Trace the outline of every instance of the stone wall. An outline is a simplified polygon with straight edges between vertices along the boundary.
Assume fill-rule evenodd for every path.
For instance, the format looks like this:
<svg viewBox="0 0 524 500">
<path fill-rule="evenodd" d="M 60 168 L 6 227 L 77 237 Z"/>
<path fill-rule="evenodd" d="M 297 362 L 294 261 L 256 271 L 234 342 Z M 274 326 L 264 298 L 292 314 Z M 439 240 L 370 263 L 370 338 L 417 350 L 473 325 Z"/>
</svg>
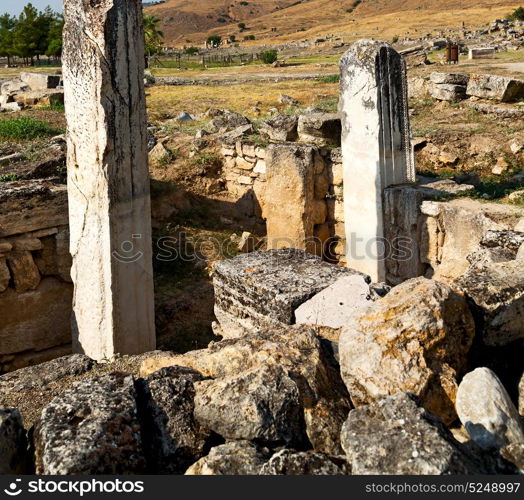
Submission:
<svg viewBox="0 0 524 500">
<path fill-rule="evenodd" d="M 70 277 L 71 258 L 69 252 L 69 236 L 66 186 L 44 181 L 31 181 L 22 183 L 7 183 L 0 190 L 0 373 L 52 359 L 71 351 L 71 329 L 70 325 L 73 286 Z"/>
<path fill-rule="evenodd" d="M 275 232 L 280 234 L 267 234 L 270 240 L 274 237 L 282 241 L 287 234 L 280 233 L 283 228 L 288 228 L 290 233 L 302 233 L 302 241 L 295 241 L 295 247 L 310 250 L 329 259 L 344 262 L 344 224 L 342 190 L 343 180 L 340 148 L 331 149 L 293 143 L 284 143 L 268 145 L 259 145 L 245 141 L 238 141 L 234 144 L 222 144 L 221 153 L 224 158 L 222 176 L 226 181 L 226 189 L 229 195 L 237 201 L 242 200 L 249 206 L 246 211 L 251 212 L 263 223 L 269 222 L 268 233 Z M 286 172 L 291 173 L 291 160 L 300 156 L 300 166 L 296 170 L 298 178 L 295 183 L 290 174 L 286 180 Z M 297 226 L 304 220 L 309 220 L 311 226 L 300 232 Z M 286 161 L 283 178 L 279 178 L 275 171 Z M 324 243 L 319 247 L 310 245 L 308 241 Z M 278 196 L 279 189 L 285 191 L 285 196 Z M 291 220 L 294 214 L 300 215 L 295 222 Z M 274 242 L 272 247 L 287 246 Z"/>
</svg>

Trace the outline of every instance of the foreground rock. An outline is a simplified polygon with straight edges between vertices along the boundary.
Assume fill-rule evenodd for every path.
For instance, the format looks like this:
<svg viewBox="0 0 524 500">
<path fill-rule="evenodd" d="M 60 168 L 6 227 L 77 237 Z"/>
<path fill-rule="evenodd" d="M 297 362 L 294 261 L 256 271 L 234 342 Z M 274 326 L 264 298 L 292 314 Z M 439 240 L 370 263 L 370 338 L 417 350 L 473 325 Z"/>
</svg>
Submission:
<svg viewBox="0 0 524 500">
<path fill-rule="evenodd" d="M 462 423 L 473 440 L 483 449 L 499 449 L 512 444 L 524 444 L 524 433 L 518 412 L 498 377 L 490 370 L 486 368 L 478 368 L 465 376 L 459 387 L 456 403 L 457 412 Z"/>
<path fill-rule="evenodd" d="M 227 110 L 217 110 L 214 118 L 210 123 L 210 131 L 213 133 L 219 133 L 223 134 L 234 130 L 239 128 L 239 127 L 251 125 L 250 120 L 244 116 L 234 112 Z"/>
<path fill-rule="evenodd" d="M 354 405 L 359 406 L 399 392 L 413 392 L 419 397 L 426 408 L 440 417 L 448 424 L 456 418 L 454 404 L 457 387 L 456 378 L 462 369 L 474 335 L 474 322 L 464 297 L 452 291 L 449 286 L 422 278 L 416 278 L 408 281 L 396 287 L 384 298 L 374 303 L 362 313 L 350 319 L 340 338 L 341 373 Z"/>
<path fill-rule="evenodd" d="M 178 367 L 172 367 L 163 369 L 139 381 L 141 408 L 141 423 L 144 446 L 150 472 L 158 474 L 177 474 L 184 473 L 188 467 L 204 455 L 211 438 L 211 432 L 197 421 L 194 416 L 195 383 L 204 380 L 200 374 L 190 369 Z"/>
<path fill-rule="evenodd" d="M 186 471 L 186 475 L 258 475 L 262 466 L 269 458 L 270 454 L 268 450 L 258 447 L 248 441 L 235 441 L 212 448 L 208 456 L 201 459 L 194 464 Z"/>
<path fill-rule="evenodd" d="M 27 468 L 28 463 L 27 456 L 27 444 L 26 435 L 21 416 L 18 410 L 10 409 L 0 409 L 0 475 L 13 474 L 21 474 L 29 472 Z"/>
<path fill-rule="evenodd" d="M 487 263 L 479 268 L 473 266 L 461 277 L 457 279 L 454 285 L 468 297 L 476 306 L 475 313 L 481 326 L 481 334 L 483 342 L 489 346 L 503 346 L 520 339 L 524 338 L 524 259 L 519 259 L 511 261 Z"/>
<path fill-rule="evenodd" d="M 260 475 L 345 475 L 350 473 L 348 465 L 344 457 L 337 457 L 315 452 L 297 452 L 293 450 L 285 449 L 274 454 L 269 461 L 264 464 L 260 471 Z"/>
<path fill-rule="evenodd" d="M 482 467 L 463 451 L 458 443 L 437 418 L 418 405 L 417 398 L 411 394 L 401 393 L 351 411 L 342 429 L 341 441 L 353 474 L 359 475 L 380 475 L 384 474 L 399 475 L 409 474 L 414 475 L 469 474 L 482 473 Z"/>
<path fill-rule="evenodd" d="M 263 133 L 269 136 L 270 140 L 280 142 L 295 141 L 298 136 L 297 128 L 298 124 L 298 116 L 282 115 L 278 115 L 273 118 L 262 123 L 259 129 L 261 133 Z"/>
<path fill-rule="evenodd" d="M 503 102 L 510 102 L 518 99 L 524 96 L 524 80 L 519 80 L 497 75 L 483 74 L 475 74 L 470 77 L 467 88 L 467 95 L 487 99 L 497 100 Z"/>
<path fill-rule="evenodd" d="M 94 362 L 85 355 L 77 354 L 61 357 L 45 363 L 20 369 L 0 376 L 0 394 L 4 392 L 17 392 L 36 388 L 43 387 L 52 382 L 57 381 L 69 376 L 80 375 L 89 371 L 94 366 Z"/>
<path fill-rule="evenodd" d="M 302 447 L 307 446 L 303 413 L 300 403 L 300 396 L 296 383 L 288 376 L 283 368 L 277 365 L 268 365 L 236 377 L 201 382 L 197 384 L 195 403 L 195 417 L 202 425 L 211 429 L 226 439 L 247 440 L 272 446 L 284 445 L 292 447 Z"/>
<path fill-rule="evenodd" d="M 242 376 L 270 365 L 280 365 L 298 387 L 300 400 L 306 426 L 306 432 L 312 447 L 319 451 L 336 455 L 341 453 L 340 442 L 340 429 L 351 406 L 349 397 L 329 348 L 308 327 L 288 326 L 265 330 L 237 339 L 232 339 L 210 344 L 208 349 L 193 351 L 183 355 L 162 355 L 149 358 L 144 361 L 141 368 L 141 375 L 147 375 L 167 366 L 186 366 L 220 382 L 217 387 L 225 380 Z M 232 420 L 233 415 L 225 415 L 221 425 L 228 426 Z M 245 408 L 251 403 L 248 395 L 243 395 Z M 220 414 L 213 410 L 215 420 Z"/>
<path fill-rule="evenodd" d="M 143 472 L 145 466 L 136 403 L 136 395 L 132 376 L 115 373 L 83 381 L 55 398 L 42 412 L 41 418 L 36 424 L 34 436 L 36 470 L 37 474 L 53 475 L 80 474 L 130 474 Z"/>
</svg>

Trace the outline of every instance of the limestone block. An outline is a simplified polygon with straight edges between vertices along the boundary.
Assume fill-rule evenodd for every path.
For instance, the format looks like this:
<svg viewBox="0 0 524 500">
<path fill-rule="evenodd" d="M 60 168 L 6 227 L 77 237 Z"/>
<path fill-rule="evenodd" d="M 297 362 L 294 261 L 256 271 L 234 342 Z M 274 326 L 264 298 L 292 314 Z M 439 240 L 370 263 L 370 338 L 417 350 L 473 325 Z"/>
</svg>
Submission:
<svg viewBox="0 0 524 500">
<path fill-rule="evenodd" d="M 43 246 L 41 240 L 37 238 L 26 236 L 21 237 L 13 238 L 10 241 L 12 244 L 15 251 L 32 251 L 41 250 Z"/>
<path fill-rule="evenodd" d="M 470 60 L 479 59 L 493 58 L 495 55 L 495 48 L 489 47 L 477 47 L 475 48 L 470 48 L 468 57 Z"/>
<path fill-rule="evenodd" d="M 53 278 L 44 278 L 36 290 L 19 293 L 10 288 L 0 295 L 0 316 L 2 320 L 2 327 L 0 331 L 0 355 L 9 354 L 32 350 L 41 350 L 69 343 L 71 340 L 72 286 Z"/>
<path fill-rule="evenodd" d="M 299 141 L 304 143 L 311 144 L 318 146 L 339 146 L 341 138 L 341 124 L 339 114 L 319 113 L 300 115 L 298 122 L 298 133 Z"/>
<path fill-rule="evenodd" d="M 456 85 L 465 86 L 469 83 L 470 76 L 467 74 L 447 73 L 437 72 L 432 72 L 430 75 L 430 81 L 434 84 L 440 84 Z"/>
<path fill-rule="evenodd" d="M 244 158 L 240 156 L 236 158 L 236 167 L 242 170 L 251 170 L 255 167 L 253 163 L 248 161 Z"/>
<path fill-rule="evenodd" d="M 263 326 L 272 326 L 280 324 L 293 324 L 295 320 L 294 311 L 303 303 L 333 283 L 342 276 L 352 274 L 351 270 L 322 262 L 319 258 L 302 251 L 290 249 L 251 253 L 219 262 L 216 267 L 213 281 L 215 292 L 215 313 L 224 335 L 228 337 L 239 337 L 256 330 Z"/>
<path fill-rule="evenodd" d="M 270 194 L 265 199 L 264 216 L 267 222 L 268 249 L 293 248 L 314 251 L 312 241 L 314 221 L 313 220 L 314 182 L 313 159 L 314 148 L 293 144 L 275 145 L 268 147 L 266 154 L 266 192 Z"/>
<path fill-rule="evenodd" d="M 419 396 L 425 408 L 442 418 L 445 423 L 452 423 L 456 418 L 454 405 L 457 389 L 456 379 L 465 365 L 467 354 L 472 344 L 475 331 L 475 325 L 465 298 L 446 285 L 422 278 L 415 278 L 395 287 L 385 297 L 370 304 L 369 308 L 350 318 L 340 337 L 340 350 L 341 372 L 353 402 L 357 406 L 400 392 L 413 392 Z"/>
<path fill-rule="evenodd" d="M 323 200 L 314 200 L 312 207 L 312 216 L 314 225 L 322 224 L 326 221 L 327 217 L 327 203 Z"/>
<path fill-rule="evenodd" d="M 264 122 L 260 126 L 260 132 L 268 135 L 271 140 L 281 142 L 295 141 L 298 137 L 297 132 L 298 118 L 297 116 L 281 115 L 276 116 Z"/>
<path fill-rule="evenodd" d="M 9 284 L 10 280 L 10 274 L 5 257 L 0 257 L 0 293 L 4 292 L 7 288 Z"/>
<path fill-rule="evenodd" d="M 467 98 L 466 93 L 466 86 L 461 85 L 445 84 L 432 84 L 430 87 L 430 93 L 432 97 L 438 100 L 445 101 L 456 102 Z"/>
<path fill-rule="evenodd" d="M 318 200 L 323 200 L 327 195 L 329 191 L 329 182 L 327 176 L 324 174 L 320 174 L 315 177 L 315 198 Z"/>
<path fill-rule="evenodd" d="M 72 282 L 71 276 L 72 258 L 69 247 L 69 243 L 70 235 L 69 228 L 62 228 L 56 236 L 56 248 L 57 270 L 61 279 L 67 282 Z"/>
<path fill-rule="evenodd" d="M 471 76 L 467 88 L 467 95 L 476 97 L 496 100 L 504 102 L 510 102 L 518 99 L 524 97 L 524 80 L 519 80 L 497 75 L 481 74 L 483 75 L 476 74 Z"/>
<path fill-rule="evenodd" d="M 41 275 L 46 276 L 58 275 L 57 257 L 56 242 L 56 238 L 52 236 L 53 237 L 42 238 L 41 240 L 42 247 L 40 251 L 34 253 L 33 257 Z"/>
<path fill-rule="evenodd" d="M 14 101 L 25 106 L 58 106 L 64 104 L 64 92 L 61 90 L 49 90 L 45 91 L 41 90 L 29 91 L 17 94 L 12 97 Z"/>
<path fill-rule="evenodd" d="M 384 208 L 382 202 L 383 189 L 392 185 L 409 183 L 415 181 L 414 157 L 411 142 L 411 133 L 408 113 L 406 68 L 402 57 L 388 43 L 362 40 L 352 45 L 341 60 L 341 99 L 339 104 L 343 126 L 342 147 L 344 170 L 344 191 L 346 234 L 349 245 L 354 243 L 355 251 L 347 257 L 349 266 L 371 276 L 374 281 L 386 281 L 386 260 L 380 257 L 385 233 Z"/>
<path fill-rule="evenodd" d="M 242 185 L 252 185 L 254 181 L 254 179 L 245 175 L 242 175 L 237 178 L 237 182 Z"/>
<path fill-rule="evenodd" d="M 7 258 L 8 263 L 11 270 L 16 291 L 20 294 L 29 290 L 35 290 L 38 286 L 40 282 L 40 276 L 38 268 L 35 263 L 30 251 L 17 251 L 9 254 Z"/>
<path fill-rule="evenodd" d="M 265 160 L 259 159 L 256 164 L 255 168 L 253 170 L 254 173 L 263 175 L 266 174 L 267 168 Z"/>
<path fill-rule="evenodd" d="M 67 0 L 64 5 L 63 67 L 68 133 L 68 183 L 70 226 L 70 245 L 73 262 L 71 274 L 74 284 L 74 348 L 96 359 L 111 358 L 116 354 L 137 354 L 155 349 L 156 343 L 154 321 L 150 187 L 147 159 L 147 124 L 144 85 L 144 47 L 142 4 L 139 0 L 105 0 L 103 4 L 73 0 Z"/>
<path fill-rule="evenodd" d="M 336 163 L 338 164 L 333 164 L 331 170 L 331 183 L 336 186 L 341 186 L 343 183 L 343 165 L 340 163 Z"/>
<path fill-rule="evenodd" d="M 483 449 L 499 449 L 510 444 L 524 444 L 524 433 L 518 412 L 501 382 L 495 374 L 487 368 L 478 368 L 464 377 L 458 389 L 456 405 L 457 412 L 462 423 L 473 440 Z"/>
<path fill-rule="evenodd" d="M 60 83 L 61 77 L 60 75 L 55 75 L 42 73 L 28 72 L 21 72 L 20 77 L 21 81 L 28 85 L 32 90 L 51 89 L 58 87 Z"/>
<path fill-rule="evenodd" d="M 346 325 L 353 316 L 369 306 L 371 302 L 370 289 L 365 276 L 358 274 L 346 276 L 340 278 L 334 283 L 298 307 L 295 312 L 296 322 L 298 324 L 327 327 L 335 329 L 339 329 Z"/>
</svg>

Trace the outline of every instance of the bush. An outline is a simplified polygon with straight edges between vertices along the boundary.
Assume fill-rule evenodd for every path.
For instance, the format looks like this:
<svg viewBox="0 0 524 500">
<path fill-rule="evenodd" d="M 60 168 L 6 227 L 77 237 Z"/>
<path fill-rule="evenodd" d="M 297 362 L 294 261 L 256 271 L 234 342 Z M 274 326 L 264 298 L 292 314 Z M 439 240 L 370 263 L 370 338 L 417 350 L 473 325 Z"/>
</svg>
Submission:
<svg viewBox="0 0 524 500">
<path fill-rule="evenodd" d="M 184 51 L 185 54 L 192 55 L 197 54 L 199 51 L 198 47 L 192 46 L 191 47 L 187 47 Z"/>
<path fill-rule="evenodd" d="M 512 13 L 507 16 L 506 17 L 507 20 L 512 21 L 524 21 L 524 7 L 519 7 Z"/>
<path fill-rule="evenodd" d="M 394 37 L 393 35 L 392 42 L 393 43 L 397 43 L 399 40 L 399 36 L 395 35 Z"/>
<path fill-rule="evenodd" d="M 4 139 L 21 140 L 28 140 L 53 136 L 63 133 L 63 130 L 57 129 L 45 122 L 27 117 L 22 117 L 15 119 L 8 119 L 0 120 L 0 138 Z"/>
<path fill-rule="evenodd" d="M 244 36 L 244 40 L 254 40 L 256 39 L 255 35 L 246 35 L 248 36 Z"/>
<path fill-rule="evenodd" d="M 246 29 L 246 24 L 244 23 L 239 23 L 238 26 L 239 29 L 242 30 Z"/>
<path fill-rule="evenodd" d="M 278 54 L 276 50 L 269 50 L 262 53 L 261 53 L 260 57 L 263 63 L 266 64 L 271 64 L 277 61 L 278 59 Z"/>
</svg>

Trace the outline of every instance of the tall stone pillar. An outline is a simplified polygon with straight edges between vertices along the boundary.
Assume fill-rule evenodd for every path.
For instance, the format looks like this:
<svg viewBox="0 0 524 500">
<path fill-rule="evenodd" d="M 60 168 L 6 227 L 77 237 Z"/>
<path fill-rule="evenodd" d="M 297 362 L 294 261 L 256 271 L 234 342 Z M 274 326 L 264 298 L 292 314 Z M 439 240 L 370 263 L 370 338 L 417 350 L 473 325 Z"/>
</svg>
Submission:
<svg viewBox="0 0 524 500">
<path fill-rule="evenodd" d="M 147 129 L 144 86 L 144 50 L 141 0 L 64 0 L 65 17 L 63 67 L 68 135 L 68 180 L 71 254 L 73 258 L 72 277 L 75 286 L 73 309 L 73 344 L 76 351 L 85 353 L 96 360 L 111 358 L 115 353 L 134 354 L 155 349 L 154 310 L 149 181 L 146 142 Z"/>
<path fill-rule="evenodd" d="M 377 281 L 386 281 L 386 260 L 392 253 L 393 242 L 385 241 L 383 192 L 386 187 L 415 181 L 415 171 L 408 111 L 406 69 L 402 57 L 388 43 L 369 40 L 362 40 L 352 45 L 341 60 L 341 91 L 340 110 L 343 124 L 342 147 L 344 170 L 344 204 L 347 248 L 346 255 L 348 266 L 367 274 Z"/>
</svg>

